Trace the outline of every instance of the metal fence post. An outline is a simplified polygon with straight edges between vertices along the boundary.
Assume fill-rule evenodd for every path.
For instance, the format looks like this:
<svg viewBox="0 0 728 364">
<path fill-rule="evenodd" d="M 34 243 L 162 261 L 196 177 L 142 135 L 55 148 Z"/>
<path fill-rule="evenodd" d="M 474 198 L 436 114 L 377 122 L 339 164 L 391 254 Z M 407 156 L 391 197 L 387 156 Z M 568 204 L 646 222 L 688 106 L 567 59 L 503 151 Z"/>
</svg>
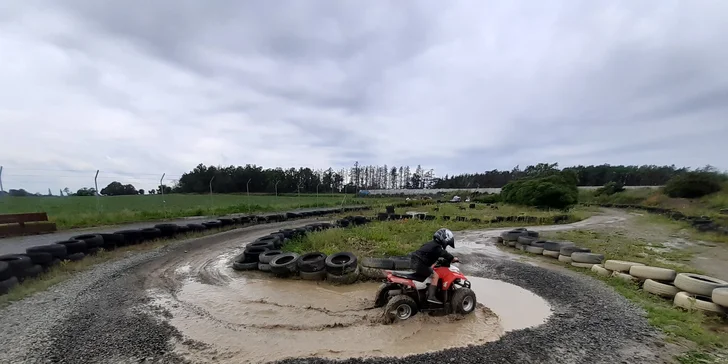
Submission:
<svg viewBox="0 0 728 364">
<path fill-rule="evenodd" d="M 167 218 L 166 202 L 164 198 L 164 191 L 165 187 L 163 184 L 163 179 L 166 174 L 167 173 L 163 173 L 162 177 L 160 179 L 160 191 L 162 195 L 162 199 L 164 212 L 165 214 L 165 218 Z"/>
<path fill-rule="evenodd" d="M 0 166 L 0 192 L 4 192 L 4 190 L 2 182 L 2 176 L 3 166 Z"/>
<path fill-rule="evenodd" d="M 318 183 L 316 187 L 316 207 L 320 206 L 318 205 L 319 201 L 319 187 L 321 183 Z"/>
<path fill-rule="evenodd" d="M 213 205 L 213 194 L 212 183 L 215 177 L 214 175 L 209 182 L 210 194 L 210 200 L 211 208 Z"/>
<path fill-rule="evenodd" d="M 97 213 L 100 213 L 100 203 L 99 199 L 100 195 L 98 188 L 97 180 L 99 172 L 99 170 L 97 170 L 94 178 L 95 192 L 96 197 Z"/>
<path fill-rule="evenodd" d="M 249 214 L 251 212 L 251 208 L 249 192 L 249 183 L 251 182 L 252 178 L 251 178 L 247 181 L 246 186 L 247 200 L 248 206 L 248 210 Z"/>
</svg>

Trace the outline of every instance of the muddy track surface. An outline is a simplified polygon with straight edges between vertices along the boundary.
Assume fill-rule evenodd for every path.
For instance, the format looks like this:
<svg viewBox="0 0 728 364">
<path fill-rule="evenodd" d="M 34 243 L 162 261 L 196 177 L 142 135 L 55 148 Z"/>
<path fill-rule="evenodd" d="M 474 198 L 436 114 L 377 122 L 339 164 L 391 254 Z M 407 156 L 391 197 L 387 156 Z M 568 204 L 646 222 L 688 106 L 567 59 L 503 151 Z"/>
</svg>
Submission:
<svg viewBox="0 0 728 364">
<path fill-rule="evenodd" d="M 662 363 L 659 334 L 649 327 L 642 312 L 602 283 L 585 276 L 548 270 L 491 254 L 491 243 L 480 239 L 497 231 L 463 233 L 463 238 L 477 241 L 465 245 L 461 252 L 463 271 L 470 276 L 501 280 L 527 289 L 547 300 L 552 313 L 544 324 L 521 330 L 505 330 L 493 312 L 483 306 L 467 317 L 432 317 L 418 315 L 404 325 L 382 326 L 378 321 L 381 311 L 373 308 L 370 299 L 376 285 L 368 283 L 337 287 L 322 283 L 272 279 L 255 273 L 241 273 L 228 269 L 229 259 L 243 244 L 269 232 L 310 222 L 302 221 L 249 227 L 198 239 L 101 265 L 53 288 L 11 305 L 0 312 L 0 362 L 57 363 L 116 363 L 245 362 L 278 361 L 286 363 L 444 363 L 632 363 Z M 591 223 L 618 222 L 623 216 L 610 215 L 591 218 Z M 467 347 L 453 348 L 458 340 L 475 344 Z M 574 227 L 588 228 L 588 220 Z M 528 307 L 518 307 L 526 317 Z M 345 359 L 350 356 L 370 358 Z M 411 355 L 430 350 L 438 351 Z"/>
</svg>

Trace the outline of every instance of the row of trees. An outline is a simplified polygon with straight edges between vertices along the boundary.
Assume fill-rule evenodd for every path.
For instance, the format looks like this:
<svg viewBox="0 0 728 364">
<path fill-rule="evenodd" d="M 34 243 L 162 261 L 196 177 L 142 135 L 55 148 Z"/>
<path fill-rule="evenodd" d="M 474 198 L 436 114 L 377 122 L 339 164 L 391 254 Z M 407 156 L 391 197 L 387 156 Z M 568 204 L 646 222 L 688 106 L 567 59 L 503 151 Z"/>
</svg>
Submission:
<svg viewBox="0 0 728 364">
<path fill-rule="evenodd" d="M 647 165 L 641 166 L 625 166 L 621 165 L 615 166 L 606 164 L 602 165 L 577 166 L 564 168 L 563 171 L 575 171 L 580 186 L 602 186 L 609 182 L 615 182 L 627 186 L 654 186 L 666 184 L 671 178 L 688 172 L 690 168 L 678 168 L 674 165 L 666 166 Z M 510 171 L 504 171 L 494 170 L 482 173 L 447 176 L 436 181 L 434 188 L 469 188 L 481 187 L 495 188 L 502 187 L 513 180 L 535 176 L 549 170 L 558 170 L 558 164 L 541 163 L 521 169 L 517 166 Z M 707 166 L 698 171 L 716 172 L 715 168 Z"/>
</svg>

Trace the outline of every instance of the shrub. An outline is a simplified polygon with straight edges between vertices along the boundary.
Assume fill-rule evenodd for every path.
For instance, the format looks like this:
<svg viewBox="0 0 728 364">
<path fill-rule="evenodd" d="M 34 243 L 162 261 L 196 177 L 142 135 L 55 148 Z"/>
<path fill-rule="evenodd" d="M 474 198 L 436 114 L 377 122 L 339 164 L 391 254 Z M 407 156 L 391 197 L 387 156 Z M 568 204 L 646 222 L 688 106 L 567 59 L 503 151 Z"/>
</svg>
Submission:
<svg viewBox="0 0 728 364">
<path fill-rule="evenodd" d="M 486 203 L 496 203 L 500 201 L 500 196 L 497 194 L 491 194 L 485 193 L 487 194 L 480 194 L 476 196 L 471 199 L 473 202 Z"/>
<path fill-rule="evenodd" d="M 571 175 L 566 175 L 558 174 L 545 177 L 524 179 L 511 182 L 504 186 L 501 194 L 501 198 L 504 202 L 513 204 L 540 207 L 565 208 L 578 203 L 578 191 L 575 178 Z"/>
<path fill-rule="evenodd" d="M 616 193 L 625 191 L 623 184 L 616 182 L 608 182 L 602 187 L 598 188 L 595 192 L 595 196 L 599 196 L 603 195 L 610 196 Z"/>
<path fill-rule="evenodd" d="M 720 191 L 724 177 L 718 174 L 709 172 L 690 172 L 673 177 L 666 183 L 664 191 L 669 197 L 684 198 L 697 198 Z"/>
</svg>

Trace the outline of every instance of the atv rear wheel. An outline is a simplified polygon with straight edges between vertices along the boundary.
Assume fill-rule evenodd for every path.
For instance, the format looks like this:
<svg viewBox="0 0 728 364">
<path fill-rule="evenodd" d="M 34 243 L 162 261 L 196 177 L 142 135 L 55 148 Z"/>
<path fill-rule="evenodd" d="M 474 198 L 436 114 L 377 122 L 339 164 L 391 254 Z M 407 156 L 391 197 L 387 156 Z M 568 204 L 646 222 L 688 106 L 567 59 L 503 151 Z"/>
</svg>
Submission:
<svg viewBox="0 0 728 364">
<path fill-rule="evenodd" d="M 457 314 L 465 315 L 470 313 L 474 311 L 477 303 L 475 293 L 471 289 L 465 288 L 461 288 L 456 290 L 452 297 L 451 302 L 452 311 Z"/>
<path fill-rule="evenodd" d="M 384 320 L 386 324 L 388 324 L 400 321 L 405 321 L 417 313 L 417 304 L 412 298 L 406 295 L 397 295 L 390 299 L 384 309 Z"/>
<path fill-rule="evenodd" d="M 396 288 L 395 284 L 389 283 L 382 283 L 379 287 L 376 293 L 375 298 L 374 307 L 377 308 L 385 306 L 387 304 L 389 296 L 389 291 Z"/>
</svg>

